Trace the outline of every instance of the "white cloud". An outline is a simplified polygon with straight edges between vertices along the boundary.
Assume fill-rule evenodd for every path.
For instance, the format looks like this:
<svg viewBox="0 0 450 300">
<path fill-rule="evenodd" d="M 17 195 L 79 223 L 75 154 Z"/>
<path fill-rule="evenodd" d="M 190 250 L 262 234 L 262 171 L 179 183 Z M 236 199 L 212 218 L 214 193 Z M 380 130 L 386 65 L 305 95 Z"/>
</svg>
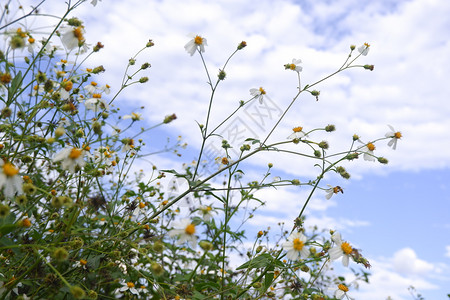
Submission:
<svg viewBox="0 0 450 300">
<path fill-rule="evenodd" d="M 445 255 L 446 257 L 450 257 L 450 245 L 445 247 L 446 251 Z"/>
<path fill-rule="evenodd" d="M 393 262 L 393 267 L 396 272 L 411 275 L 418 275 L 422 276 L 426 273 L 433 271 L 434 267 L 432 264 L 418 258 L 414 250 L 410 248 L 405 248 L 398 251 L 394 254 L 392 262 Z"/>
<path fill-rule="evenodd" d="M 372 274 L 369 278 L 369 284 L 361 283 L 359 291 L 352 291 L 352 295 L 358 299 L 373 300 L 386 299 L 389 295 L 392 299 L 401 300 L 407 300 L 411 299 L 408 289 L 409 286 L 413 286 L 422 293 L 429 291 L 437 290 L 438 288 L 435 274 L 437 270 L 441 268 L 434 264 L 418 258 L 416 253 L 411 248 L 403 248 L 394 253 L 392 257 L 375 259 L 369 258 L 372 268 L 368 271 Z"/>
</svg>

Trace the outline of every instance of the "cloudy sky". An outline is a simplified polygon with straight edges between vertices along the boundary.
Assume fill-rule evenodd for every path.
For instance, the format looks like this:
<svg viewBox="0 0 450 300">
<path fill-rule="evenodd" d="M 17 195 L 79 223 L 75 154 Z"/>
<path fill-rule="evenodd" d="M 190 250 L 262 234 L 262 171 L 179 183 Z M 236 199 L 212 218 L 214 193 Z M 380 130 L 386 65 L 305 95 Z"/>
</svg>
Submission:
<svg viewBox="0 0 450 300">
<path fill-rule="evenodd" d="M 156 147 L 168 136 L 182 135 L 189 146 L 181 160 L 174 160 L 169 156 L 158 158 L 156 164 L 161 168 L 180 168 L 181 161 L 190 162 L 199 146 L 200 136 L 196 122 L 203 123 L 210 94 L 200 57 L 196 53 L 192 58 L 184 49 L 190 32 L 206 37 L 208 43 L 204 57 L 213 78 L 240 41 L 245 40 L 248 46 L 234 57 L 226 68 L 227 78 L 218 88 L 212 112 L 212 125 L 216 125 L 237 107 L 239 100 L 250 100 L 249 88 L 264 87 L 270 97 L 263 108 L 256 104 L 231 120 L 240 124 L 255 137 L 262 138 L 269 132 L 281 110 L 285 109 L 295 95 L 298 83 L 295 73 L 284 70 L 283 65 L 295 58 L 302 59 L 301 84 L 310 84 L 337 70 L 346 59 L 351 44 L 359 46 L 366 42 L 371 45 L 369 55 L 359 58 L 358 63 L 376 65 L 373 72 L 357 68 L 348 70 L 315 87 L 322 93 L 318 102 L 310 95 L 302 94 L 268 141 L 285 140 L 294 126 L 302 126 L 307 130 L 335 123 L 337 131 L 332 134 L 313 136 L 318 139 L 326 138 L 330 145 L 330 152 L 348 149 L 353 134 L 358 134 L 366 142 L 385 135 L 388 123 L 404 134 L 395 151 L 387 147 L 385 140 L 376 145 L 376 153 L 389 159 L 389 166 L 361 160 L 345 166 L 353 177 L 349 182 L 330 176 L 325 183 L 343 186 L 344 192 L 327 201 L 323 192 L 315 195 L 307 212 L 309 223 L 340 230 L 344 238 L 359 247 L 372 263 L 371 284 L 361 286 L 359 292 L 350 293 L 358 299 L 380 300 L 389 296 L 397 300 L 411 299 L 407 289 L 411 284 L 427 299 L 445 299 L 450 290 L 450 199 L 449 195 L 450 161 L 450 109 L 448 69 L 450 65 L 450 2 L 446 0 L 374 0 L 370 1 L 352 0 L 267 0 L 249 1 L 227 0 L 217 1 L 195 0 L 176 1 L 104 0 L 95 7 L 86 2 L 73 15 L 85 21 L 88 43 L 102 42 L 105 46 L 101 53 L 87 62 L 93 65 L 103 64 L 107 70 L 103 80 L 117 90 L 128 59 L 152 39 L 156 44 L 137 58 L 138 65 L 148 61 L 153 66 L 146 74 L 150 79 L 148 84 L 130 87 L 119 98 L 117 105 L 135 111 L 145 105 L 144 115 L 147 126 L 159 122 L 166 114 L 177 113 L 178 119 L 163 130 L 149 137 Z M 289 188 L 266 191 L 261 197 L 267 204 L 253 220 L 252 227 L 264 229 L 269 223 L 290 222 L 295 218 L 307 194 L 307 190 Z M 275 154 L 266 154 L 250 160 L 248 174 L 258 180 L 268 162 L 275 164 L 272 174 L 285 178 L 306 178 L 317 175 L 312 163 Z M 41 11 L 60 15 L 64 10 L 63 1 L 49 0 L 42 6 Z M 232 124 L 226 124 L 221 134 L 226 135 Z M 263 123 L 255 111 L 265 114 Z"/>
</svg>

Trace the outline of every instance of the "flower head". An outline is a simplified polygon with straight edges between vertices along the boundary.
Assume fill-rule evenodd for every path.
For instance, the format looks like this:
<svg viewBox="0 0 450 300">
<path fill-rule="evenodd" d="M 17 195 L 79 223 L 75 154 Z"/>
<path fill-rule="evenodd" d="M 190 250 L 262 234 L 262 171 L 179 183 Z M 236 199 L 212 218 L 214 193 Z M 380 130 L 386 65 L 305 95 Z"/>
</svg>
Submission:
<svg viewBox="0 0 450 300">
<path fill-rule="evenodd" d="M 287 251 L 287 258 L 294 261 L 302 257 L 304 258 L 308 257 L 309 253 L 309 251 L 305 248 L 306 238 L 302 233 L 298 232 L 294 232 L 288 237 L 286 242 L 282 244 L 283 249 Z"/>
<path fill-rule="evenodd" d="M 369 161 L 376 161 L 376 159 L 373 151 L 376 149 L 375 145 L 371 142 L 370 142 L 366 144 L 359 150 L 364 153 L 364 157 L 363 155 L 364 160 Z M 363 142 L 358 139 L 358 141 L 364 144 Z"/>
<path fill-rule="evenodd" d="M 19 176 L 19 169 L 15 167 L 12 163 L 4 162 L 3 159 L 0 159 L 0 191 L 4 187 L 3 192 L 6 198 L 12 198 L 16 194 L 23 194 L 22 184 L 23 186 L 23 181 L 21 176 Z"/>
<path fill-rule="evenodd" d="M 303 127 L 299 126 L 294 128 L 293 129 L 293 133 L 286 138 L 291 139 L 299 139 L 305 136 L 307 135 L 305 134 L 307 133 L 303 132 Z"/>
<path fill-rule="evenodd" d="M 78 167 L 82 168 L 86 163 L 84 159 L 84 157 L 87 153 L 88 152 L 83 149 L 72 147 L 66 147 L 59 152 L 54 156 L 53 161 L 56 162 L 61 161 L 61 167 L 65 170 L 67 170 L 72 173 L 75 173 L 75 168 Z"/>
<path fill-rule="evenodd" d="M 397 145 L 397 141 L 399 138 L 400 140 L 402 136 L 401 132 L 397 131 L 390 125 L 387 126 L 392 130 L 384 135 L 387 137 L 392 139 L 388 142 L 388 146 L 392 147 L 395 151 Z"/>
<path fill-rule="evenodd" d="M 103 99 L 102 99 L 100 94 L 93 94 L 93 98 L 91 98 L 85 101 L 85 105 L 86 109 L 94 111 L 95 114 L 101 110 L 108 110 L 109 108 L 109 106 L 107 102 Z"/>
<path fill-rule="evenodd" d="M 301 68 L 300 63 L 302 63 L 301 59 L 294 59 L 296 58 L 292 59 L 292 63 L 284 65 L 285 69 L 289 69 L 297 72 L 298 73 L 302 71 L 302 66 Z"/>
<path fill-rule="evenodd" d="M 206 221 L 210 221 L 213 216 L 213 214 L 214 210 L 213 210 L 212 206 L 208 205 L 209 206 L 201 205 L 200 206 L 198 212 L 199 212 L 202 218 Z"/>
<path fill-rule="evenodd" d="M 75 49 L 75 48 L 83 46 L 85 42 L 84 36 L 85 32 L 83 26 L 73 27 L 72 26 L 68 27 L 62 28 L 61 40 L 66 49 L 71 50 Z"/>
<path fill-rule="evenodd" d="M 197 49 L 201 52 L 205 52 L 205 46 L 207 46 L 207 40 L 204 38 L 198 35 L 192 35 L 193 38 L 184 46 L 185 50 L 192 56 L 193 56 Z"/>
<path fill-rule="evenodd" d="M 368 54 L 370 46 L 368 43 L 364 43 L 362 46 L 358 47 L 358 51 L 361 55 L 366 56 Z"/>
<path fill-rule="evenodd" d="M 178 236 L 178 239 L 177 244 L 179 245 L 185 243 L 183 242 L 188 242 L 189 244 L 192 248 L 196 248 L 197 241 L 197 237 L 195 235 L 196 230 L 196 226 L 195 225 L 191 223 L 190 219 L 186 218 L 178 221 L 179 222 L 174 222 L 174 227 L 176 228 L 169 231 L 169 236 L 171 237 Z"/>
<path fill-rule="evenodd" d="M 135 284 L 132 282 L 125 282 L 127 283 L 122 283 L 122 287 L 118 290 L 121 292 L 129 291 L 130 292 L 135 295 L 138 295 L 139 293 L 137 289 L 135 288 Z"/>
<path fill-rule="evenodd" d="M 335 298 L 339 299 L 343 299 L 345 295 L 347 298 L 348 299 L 353 299 L 349 297 L 347 293 L 349 289 L 346 285 L 342 284 L 340 284 L 339 283 L 338 288 L 335 292 Z"/>
<path fill-rule="evenodd" d="M 261 87 L 258 89 L 254 88 L 250 89 L 250 93 L 253 97 L 258 99 L 261 104 L 263 103 L 263 101 L 264 97 L 268 97 L 266 95 L 266 91 Z"/>
<path fill-rule="evenodd" d="M 331 238 L 335 243 L 335 247 L 331 248 L 329 251 L 330 259 L 333 260 L 340 259 L 338 258 L 343 257 L 342 260 L 343 266 L 347 267 L 349 263 L 349 258 L 352 253 L 353 249 L 349 243 L 347 242 L 342 241 L 341 236 L 339 232 L 335 232 L 332 236 Z"/>
<path fill-rule="evenodd" d="M 332 187 L 331 185 L 327 184 L 329 187 L 330 188 L 326 190 L 327 194 L 326 195 L 326 199 L 328 200 L 335 194 L 339 193 L 339 192 L 343 193 L 343 189 L 339 186 Z"/>
<path fill-rule="evenodd" d="M 138 113 L 136 113 L 132 112 L 130 115 L 125 115 L 121 118 L 124 119 L 132 119 L 132 121 L 137 121 L 142 120 L 142 114 Z"/>
</svg>

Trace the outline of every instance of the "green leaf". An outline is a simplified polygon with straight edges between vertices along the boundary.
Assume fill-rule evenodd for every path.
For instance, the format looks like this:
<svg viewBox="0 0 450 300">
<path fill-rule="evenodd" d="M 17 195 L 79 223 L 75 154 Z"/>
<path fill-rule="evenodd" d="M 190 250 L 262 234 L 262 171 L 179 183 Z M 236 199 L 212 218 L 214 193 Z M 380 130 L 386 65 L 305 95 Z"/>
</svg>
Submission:
<svg viewBox="0 0 450 300">
<path fill-rule="evenodd" d="M 264 292 L 269 288 L 273 281 L 274 277 L 274 268 L 272 265 L 268 270 L 268 271 L 265 276 L 264 281 Z"/>
</svg>

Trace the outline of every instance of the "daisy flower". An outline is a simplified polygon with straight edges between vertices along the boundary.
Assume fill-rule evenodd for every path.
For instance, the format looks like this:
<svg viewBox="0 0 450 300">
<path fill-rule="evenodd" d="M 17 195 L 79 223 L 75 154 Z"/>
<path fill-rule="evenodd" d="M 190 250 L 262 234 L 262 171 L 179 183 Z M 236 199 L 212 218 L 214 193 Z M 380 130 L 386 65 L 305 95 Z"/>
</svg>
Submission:
<svg viewBox="0 0 450 300">
<path fill-rule="evenodd" d="M 335 242 L 335 247 L 331 248 L 329 251 L 330 259 L 333 260 L 340 259 L 338 258 L 342 257 L 342 264 L 346 267 L 348 267 L 350 254 L 352 253 L 353 249 L 349 243 L 347 242 L 342 241 L 340 233 L 336 232 L 332 235 L 331 239 Z"/>
<path fill-rule="evenodd" d="M 143 115 L 139 113 L 135 113 L 133 112 L 129 115 L 125 115 L 121 118 L 125 120 L 126 119 L 132 119 L 132 121 L 138 121 L 143 119 L 142 116 Z"/>
<path fill-rule="evenodd" d="M 22 188 L 23 182 L 22 178 L 19 174 L 19 169 L 15 167 L 12 163 L 4 162 L 3 159 L 0 159 L 0 190 L 4 187 L 3 193 L 6 198 L 12 198 L 16 194 L 22 194 L 23 192 Z"/>
<path fill-rule="evenodd" d="M 309 253 L 309 252 L 305 247 L 306 238 L 302 233 L 298 232 L 294 232 L 288 237 L 286 242 L 282 244 L 283 249 L 287 251 L 287 258 L 294 261 L 302 257 L 304 258 L 308 257 Z"/>
<path fill-rule="evenodd" d="M 335 194 L 339 193 L 339 192 L 343 193 L 343 191 L 341 187 L 340 186 L 336 186 L 334 187 L 328 184 L 326 185 L 329 186 L 329 189 L 326 190 L 327 194 L 326 195 L 326 199 L 328 200 Z"/>
<path fill-rule="evenodd" d="M 98 84 L 94 81 L 93 81 L 88 85 L 84 86 L 84 88 L 88 93 L 93 94 L 95 93 L 98 88 L 99 90 Z"/>
<path fill-rule="evenodd" d="M 122 283 L 122 287 L 118 290 L 121 292 L 129 291 L 130 292 L 135 295 L 138 295 L 139 293 L 135 287 L 135 284 L 132 282 L 125 282 L 127 283 Z"/>
<path fill-rule="evenodd" d="M 376 161 L 376 159 L 373 151 L 376 149 L 375 145 L 372 143 L 370 142 L 366 144 L 359 150 L 364 153 L 364 157 L 363 155 L 364 160 L 369 161 Z"/>
<path fill-rule="evenodd" d="M 284 65 L 285 69 L 289 69 L 297 72 L 298 73 L 302 71 L 302 67 L 298 64 L 302 63 L 301 59 L 294 59 L 296 58 L 292 59 L 292 63 Z"/>
<path fill-rule="evenodd" d="M 388 146 L 392 146 L 393 150 L 395 150 L 397 145 L 397 141 L 399 138 L 400 140 L 402 136 L 401 132 L 397 131 L 390 125 L 387 126 L 392 130 L 384 135 L 388 138 L 393 138 L 388 142 Z"/>
<path fill-rule="evenodd" d="M 205 52 L 205 46 L 207 46 L 207 40 L 204 38 L 198 35 L 192 35 L 193 38 L 184 46 L 185 49 L 192 57 L 197 49 L 201 52 Z"/>
<path fill-rule="evenodd" d="M 108 110 L 109 108 L 109 106 L 104 99 L 101 98 L 101 94 L 93 94 L 93 98 L 91 98 L 85 101 L 85 105 L 86 109 L 94 111 L 95 114 L 101 110 Z"/>
<path fill-rule="evenodd" d="M 358 51 L 361 55 L 366 56 L 368 54 L 370 45 L 368 43 L 364 43 L 362 46 L 358 47 Z"/>
<path fill-rule="evenodd" d="M 202 218 L 206 221 L 210 221 L 213 216 L 213 212 L 214 212 L 211 206 L 210 205 L 208 206 L 200 205 L 198 212 L 199 212 Z"/>
<path fill-rule="evenodd" d="M 83 46 L 85 42 L 84 36 L 85 32 L 84 28 L 81 26 L 77 26 L 79 27 L 66 27 L 61 29 L 61 40 L 63 44 L 67 50 L 72 50 L 79 47 Z"/>
<path fill-rule="evenodd" d="M 266 91 L 261 87 L 258 89 L 254 88 L 250 89 L 250 93 L 253 97 L 258 99 L 261 104 L 263 103 L 263 101 L 264 97 L 268 97 L 264 95 L 266 95 Z"/>
<path fill-rule="evenodd" d="M 287 139 L 299 139 L 307 135 L 305 134 L 307 133 L 303 132 L 303 127 L 299 126 L 294 128 L 293 127 L 293 132 L 289 137 L 288 135 Z"/>
<path fill-rule="evenodd" d="M 84 159 L 84 157 L 87 153 L 88 152 L 84 150 L 79 148 L 71 147 L 68 147 L 64 148 L 54 156 L 53 161 L 56 162 L 61 161 L 61 165 L 62 169 L 67 170 L 71 173 L 75 173 L 75 168 L 78 167 L 82 168 L 86 163 Z"/>
<path fill-rule="evenodd" d="M 346 285 L 342 284 L 339 284 L 337 289 L 334 294 L 336 299 L 343 299 L 345 295 L 348 299 L 352 299 L 354 298 L 350 298 L 347 293 L 349 289 Z"/>
<path fill-rule="evenodd" d="M 175 229 L 170 230 L 168 234 L 169 234 L 170 237 L 178 236 L 178 239 L 177 244 L 179 245 L 185 243 L 183 242 L 188 242 L 191 247 L 192 248 L 196 248 L 197 241 L 197 237 L 195 235 L 196 229 L 195 225 L 191 223 L 190 219 L 186 218 L 180 220 L 176 222 L 174 222 L 174 225 Z"/>
</svg>

